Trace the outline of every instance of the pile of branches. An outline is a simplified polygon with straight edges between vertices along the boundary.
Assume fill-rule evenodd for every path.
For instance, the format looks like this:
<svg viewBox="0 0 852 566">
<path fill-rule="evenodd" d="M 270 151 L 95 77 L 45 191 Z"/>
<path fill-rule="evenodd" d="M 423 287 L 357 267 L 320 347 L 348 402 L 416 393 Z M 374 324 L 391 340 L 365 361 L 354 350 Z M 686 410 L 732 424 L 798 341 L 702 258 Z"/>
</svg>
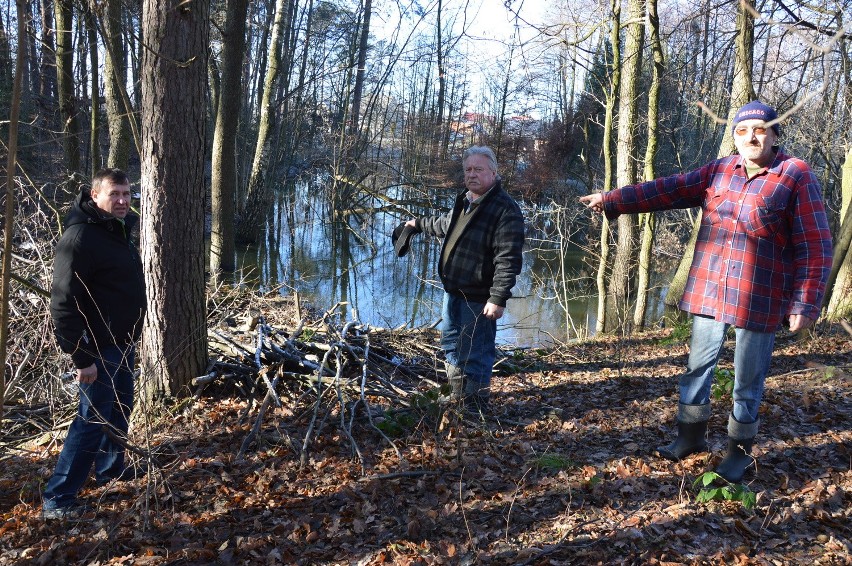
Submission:
<svg viewBox="0 0 852 566">
<path fill-rule="evenodd" d="M 38 187 L 33 184 L 24 185 L 19 177 L 16 195 L 10 275 L 7 353 L 3 397 L 3 430 L 0 436 L 0 454 L 10 454 L 9 449 L 49 434 L 57 427 L 73 419 L 72 396 L 63 391 L 59 377 L 67 367 L 53 337 L 49 313 L 49 293 L 55 245 L 59 235 L 62 216 L 75 195 L 66 186 Z"/>
<path fill-rule="evenodd" d="M 239 456 L 243 455 L 257 439 L 266 412 L 270 406 L 285 407 L 294 415 L 293 423 L 305 423 L 304 437 L 300 444 L 290 441 L 291 446 L 299 453 L 302 465 L 306 464 L 311 443 L 326 424 L 335 421 L 348 440 L 354 456 L 363 462 L 363 455 L 352 431 L 355 422 L 363 422 L 381 435 L 396 449 L 377 417 L 390 411 L 412 411 L 440 407 L 439 398 L 448 392 L 433 379 L 442 367 L 436 331 L 432 327 L 417 329 L 392 329 L 372 327 L 353 319 L 347 320 L 341 303 L 310 321 L 302 316 L 294 326 L 273 326 L 261 313 L 248 317 L 243 325 L 236 327 L 232 318 L 226 318 L 232 325 L 219 324 L 209 329 L 208 338 L 211 361 L 206 375 L 196 378 L 196 397 L 208 384 L 225 381 L 237 387 L 250 401 L 240 419 L 246 419 L 257 401 L 260 405 L 253 427 L 241 446 Z M 300 311 L 296 294 L 294 310 Z"/>
</svg>

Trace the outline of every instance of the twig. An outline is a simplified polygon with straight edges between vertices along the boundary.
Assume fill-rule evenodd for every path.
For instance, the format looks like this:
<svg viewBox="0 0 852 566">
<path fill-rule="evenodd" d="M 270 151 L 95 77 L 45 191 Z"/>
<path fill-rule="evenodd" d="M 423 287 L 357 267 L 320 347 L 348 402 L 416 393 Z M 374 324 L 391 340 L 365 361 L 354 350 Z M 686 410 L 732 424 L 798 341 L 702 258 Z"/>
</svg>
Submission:
<svg viewBox="0 0 852 566">
<path fill-rule="evenodd" d="M 444 475 L 448 477 L 459 476 L 460 472 L 450 472 L 442 470 L 411 470 L 407 471 L 403 471 L 376 475 L 360 477 L 358 482 L 367 482 L 377 480 L 384 480 L 402 478 L 416 478 L 431 475 Z"/>
<path fill-rule="evenodd" d="M 273 391 L 279 380 L 279 376 L 276 376 L 273 380 L 270 387 L 258 412 L 257 418 L 251 430 L 242 443 L 237 455 L 237 459 L 242 459 L 246 451 L 258 434 L 263 418 L 273 398 Z"/>
</svg>

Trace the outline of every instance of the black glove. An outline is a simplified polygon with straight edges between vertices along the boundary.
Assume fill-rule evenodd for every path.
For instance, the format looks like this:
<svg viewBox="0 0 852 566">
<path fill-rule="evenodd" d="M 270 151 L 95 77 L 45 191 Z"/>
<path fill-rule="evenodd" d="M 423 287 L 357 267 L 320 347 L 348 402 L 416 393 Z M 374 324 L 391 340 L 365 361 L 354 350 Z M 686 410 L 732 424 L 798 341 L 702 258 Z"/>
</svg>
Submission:
<svg viewBox="0 0 852 566">
<path fill-rule="evenodd" d="M 418 228 L 406 225 L 405 223 L 400 223 L 393 231 L 392 236 L 391 236 L 395 251 L 398 257 L 402 257 L 408 253 L 410 246 L 411 237 L 415 234 L 421 232 Z"/>
</svg>

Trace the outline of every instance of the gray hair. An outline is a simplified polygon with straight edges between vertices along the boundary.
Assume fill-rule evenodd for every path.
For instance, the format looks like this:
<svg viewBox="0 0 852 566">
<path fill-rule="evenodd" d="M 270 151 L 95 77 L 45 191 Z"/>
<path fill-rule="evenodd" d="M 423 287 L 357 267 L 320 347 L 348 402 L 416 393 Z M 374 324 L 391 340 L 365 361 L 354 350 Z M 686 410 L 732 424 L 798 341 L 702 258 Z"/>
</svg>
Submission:
<svg viewBox="0 0 852 566">
<path fill-rule="evenodd" d="M 497 161 L 494 153 L 490 147 L 484 146 L 472 146 L 463 152 L 463 163 L 466 162 L 469 157 L 476 155 L 484 156 L 488 159 L 491 170 L 497 173 Z"/>
</svg>

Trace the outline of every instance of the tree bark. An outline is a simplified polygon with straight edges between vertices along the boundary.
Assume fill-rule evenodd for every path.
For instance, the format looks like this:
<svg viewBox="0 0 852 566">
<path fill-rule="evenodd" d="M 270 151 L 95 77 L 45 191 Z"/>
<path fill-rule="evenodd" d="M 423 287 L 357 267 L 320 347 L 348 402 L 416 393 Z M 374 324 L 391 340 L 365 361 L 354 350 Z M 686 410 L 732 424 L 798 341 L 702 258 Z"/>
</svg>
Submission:
<svg viewBox="0 0 852 566">
<path fill-rule="evenodd" d="M 221 76 L 213 139 L 211 192 L 212 224 L 210 254 L 210 269 L 213 274 L 222 271 L 230 272 L 235 269 L 234 216 L 237 181 L 236 140 L 242 94 L 242 65 L 245 53 L 245 41 L 248 0 L 228 0 L 226 4 L 226 18 L 222 31 Z"/>
<path fill-rule="evenodd" d="M 610 86 L 606 101 L 603 135 L 603 151 L 604 179 L 603 190 L 608 191 L 612 189 L 615 166 L 613 157 L 612 137 L 615 109 L 618 102 L 618 94 L 620 90 L 621 72 L 620 31 L 620 0 L 613 0 L 611 5 L 612 13 L 610 35 L 610 42 L 613 53 L 611 65 Z M 600 239 L 600 257 L 596 277 L 598 296 L 596 328 L 596 332 L 604 332 L 607 326 L 607 303 L 606 298 L 608 293 L 607 276 L 609 265 L 610 245 L 609 241 L 611 230 L 608 220 L 603 216 Z M 601 47 L 606 50 L 605 44 Z"/>
<path fill-rule="evenodd" d="M 355 83 L 352 95 L 351 128 L 351 132 L 356 135 L 359 131 L 361 107 L 366 71 L 366 64 L 368 47 L 369 31 L 372 7 L 372 0 L 364 0 L 363 17 L 357 57 L 357 66 L 355 78 Z"/>
<path fill-rule="evenodd" d="M 144 50 L 142 61 L 142 220 L 141 248 L 148 298 L 148 311 L 144 327 L 141 357 L 146 398 L 155 399 L 166 396 L 186 396 L 192 379 L 203 372 L 207 358 L 203 235 L 205 188 L 205 105 L 209 23 L 207 2 L 175 0 L 144 0 L 142 30 L 147 45 L 158 48 Z"/>
<path fill-rule="evenodd" d="M 659 18 L 657 10 L 657 0 L 648 0 L 648 18 L 651 48 L 653 56 L 653 74 L 648 96 L 648 140 L 645 154 L 643 179 L 647 182 L 656 178 L 654 163 L 658 146 L 659 114 L 659 97 L 661 86 L 661 79 L 664 69 L 664 58 L 659 31 Z M 656 218 L 654 212 L 640 215 L 639 222 L 642 229 L 642 239 L 639 252 L 638 277 L 636 295 L 636 303 L 633 320 L 634 326 L 638 329 L 644 328 L 647 308 L 648 292 L 650 285 L 651 266 L 656 225 Z"/>
<path fill-rule="evenodd" d="M 642 50 L 644 38 L 644 22 L 645 4 L 644 0 L 630 0 L 628 8 L 631 22 L 627 27 L 622 64 L 622 77 L 619 100 L 617 155 L 617 187 L 628 185 L 637 183 L 636 166 L 636 143 L 634 133 L 637 128 L 638 112 L 639 79 L 641 72 Z M 607 297 L 607 320 L 606 331 L 613 331 L 627 323 L 627 309 L 630 298 L 630 283 L 635 273 L 637 226 L 637 216 L 633 214 L 625 214 L 618 218 L 618 238 Z"/>
<path fill-rule="evenodd" d="M 266 184 L 271 151 L 271 137 L 273 122 L 273 98 L 280 65 L 281 50 L 284 36 L 285 0 L 275 0 L 275 15 L 268 57 L 268 68 L 264 84 L 258 129 L 258 136 L 255 149 L 253 164 L 248 183 L 245 207 L 237 229 L 236 240 L 243 243 L 255 243 L 265 227 L 265 221 L 271 202 L 271 189 Z"/>
<path fill-rule="evenodd" d="M 85 16 L 86 27 L 88 36 L 91 71 L 90 94 L 91 102 L 89 151 L 90 155 L 90 169 L 92 177 L 101 167 L 101 160 L 99 134 L 100 126 L 100 104 L 98 50 L 97 35 L 97 27 L 94 14 L 88 9 Z"/>
<path fill-rule="evenodd" d="M 56 96 L 55 48 L 55 33 L 53 19 L 53 10 L 50 0 L 40 0 L 39 5 L 39 10 L 41 14 L 41 56 L 40 65 L 41 69 L 40 76 L 40 84 L 38 92 L 43 103 L 54 100 Z"/>
<path fill-rule="evenodd" d="M 846 154 L 845 160 L 842 171 L 842 198 L 841 215 L 842 221 L 839 232 L 834 243 L 833 263 L 826 290 L 826 316 L 829 320 L 852 319 L 852 245 L 852 191 L 852 148 Z"/>
<path fill-rule="evenodd" d="M 60 130 L 61 134 L 66 166 L 69 172 L 80 172 L 79 136 L 80 130 L 74 100 L 73 65 L 73 39 L 72 34 L 73 0 L 54 0 L 56 28 L 56 66 L 58 99 L 61 124 Z"/>
<path fill-rule="evenodd" d="M 127 48 L 122 38 L 122 15 L 121 0 L 107 0 L 105 17 L 100 18 L 106 52 L 105 71 L 105 104 L 110 143 L 107 161 L 108 166 L 127 170 L 130 154 L 131 120 L 135 121 L 130 102 L 126 92 L 127 76 Z"/>
</svg>

